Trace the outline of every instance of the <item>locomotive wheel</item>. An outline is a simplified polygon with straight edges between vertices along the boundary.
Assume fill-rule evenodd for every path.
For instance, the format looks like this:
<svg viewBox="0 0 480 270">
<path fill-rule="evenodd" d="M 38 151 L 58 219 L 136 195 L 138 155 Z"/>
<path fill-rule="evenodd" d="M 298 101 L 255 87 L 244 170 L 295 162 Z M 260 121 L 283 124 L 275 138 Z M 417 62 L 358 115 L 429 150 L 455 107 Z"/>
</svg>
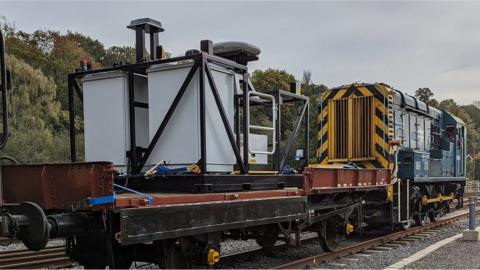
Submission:
<svg viewBox="0 0 480 270">
<path fill-rule="evenodd" d="M 400 224 L 399 224 L 401 229 L 404 230 L 406 230 L 410 228 L 411 226 L 411 221 L 403 221 L 405 222 L 400 222 Z"/>
<path fill-rule="evenodd" d="M 273 249 L 278 239 L 278 235 L 279 231 L 278 227 L 276 225 L 274 226 L 267 226 L 263 228 L 263 229 L 256 233 L 255 238 L 256 243 L 269 253 L 273 253 Z"/>
<path fill-rule="evenodd" d="M 431 222 L 436 222 L 437 220 L 437 214 L 434 212 L 430 212 L 428 213 L 428 217 L 430 221 Z"/>
<path fill-rule="evenodd" d="M 451 212 L 451 202 L 447 202 L 444 208 L 445 210 L 445 214 L 447 214 Z"/>
<path fill-rule="evenodd" d="M 426 220 L 426 215 L 422 213 L 417 213 L 419 214 L 415 214 L 413 218 L 415 222 L 415 225 L 418 226 L 423 226 L 427 223 Z"/>
<path fill-rule="evenodd" d="M 337 221 L 337 219 L 331 218 L 321 222 L 319 234 L 319 238 L 320 244 L 323 250 L 328 252 L 332 252 L 337 250 L 339 242 L 343 239 L 343 235 L 338 233 L 338 226 L 339 222 L 335 222 Z"/>
</svg>

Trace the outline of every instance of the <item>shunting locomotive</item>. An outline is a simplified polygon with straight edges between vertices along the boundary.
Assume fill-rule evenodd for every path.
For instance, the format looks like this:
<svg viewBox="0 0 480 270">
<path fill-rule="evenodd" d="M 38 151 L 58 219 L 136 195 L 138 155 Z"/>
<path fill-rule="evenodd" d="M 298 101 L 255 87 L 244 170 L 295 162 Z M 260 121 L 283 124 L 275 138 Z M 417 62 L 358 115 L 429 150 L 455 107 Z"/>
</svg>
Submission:
<svg viewBox="0 0 480 270">
<path fill-rule="evenodd" d="M 417 225 L 422 225 L 427 219 L 432 221 L 449 211 L 451 202 L 456 198 L 459 202 L 458 207 L 461 207 L 466 177 L 466 127 L 462 120 L 447 112 L 438 109 L 382 83 L 369 84 L 361 83 L 354 83 L 329 90 L 323 94 L 318 121 L 317 152 L 320 164 L 330 164 L 341 163 L 366 168 L 389 168 L 396 183 L 391 186 L 392 217 L 394 222 L 408 228 L 413 221 Z M 390 208 L 384 211 L 390 212 Z"/>
<path fill-rule="evenodd" d="M 158 35 L 165 30 L 160 22 L 146 18 L 132 21 L 128 27 L 136 32 L 136 63 L 94 70 L 84 68 L 68 75 L 71 163 L 53 164 L 5 165 L 1 166 L 1 234 L 21 240 L 30 250 L 42 250 L 51 238 L 66 238 L 67 256 L 88 268 L 128 268 L 133 261 L 153 262 L 167 268 L 180 268 L 213 266 L 221 259 L 220 243 L 226 239 L 255 239 L 260 246 L 270 251 L 278 240 L 299 247 L 301 232 L 316 232 L 322 249 L 335 250 L 340 240 L 354 232 L 359 233 L 373 226 L 406 227 L 414 220 L 421 224 L 427 216 L 432 219 L 448 210 L 452 199 L 462 200 L 465 177 L 465 126 L 460 120 L 448 113 L 431 107 L 384 84 L 353 84 L 332 89 L 322 95 L 318 119 L 317 164 L 309 164 L 308 117 L 310 99 L 300 93 L 294 83 L 290 91 L 280 90 L 269 92 L 255 89 L 249 78 L 248 62 L 259 60 L 260 48 L 244 42 L 224 42 L 200 41 L 200 48 L 187 51 L 184 56 L 164 58 Z M 85 162 L 77 162 L 75 117 L 77 101 L 83 108 L 85 140 Z M 286 143 L 282 144 L 282 110 L 289 104 L 294 104 L 295 121 Z M 300 142 L 304 147 L 296 150 L 296 161 L 289 159 L 293 146 Z M 2 93 L 6 93 L 6 79 L 2 79 Z M 145 35 L 149 35 L 149 44 L 145 44 Z M 258 122 L 260 117 L 269 121 Z"/>
</svg>

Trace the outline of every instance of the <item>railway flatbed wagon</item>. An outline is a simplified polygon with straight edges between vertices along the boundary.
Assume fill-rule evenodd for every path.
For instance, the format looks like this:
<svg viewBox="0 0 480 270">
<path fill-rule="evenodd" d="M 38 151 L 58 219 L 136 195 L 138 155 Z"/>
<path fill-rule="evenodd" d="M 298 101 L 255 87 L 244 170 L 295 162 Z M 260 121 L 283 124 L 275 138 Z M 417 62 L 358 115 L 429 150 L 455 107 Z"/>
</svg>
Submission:
<svg viewBox="0 0 480 270">
<path fill-rule="evenodd" d="M 465 128 L 462 122 L 448 113 L 431 108 L 383 84 L 354 84 L 332 89 L 322 95 L 318 119 L 317 164 L 309 164 L 309 98 L 302 94 L 296 82 L 292 82 L 290 89 L 267 91 L 256 89 L 249 78 L 248 63 L 259 59 L 260 49 L 250 43 L 201 41 L 199 49 L 188 50 L 183 56 L 164 58 L 158 35 L 165 30 L 160 22 L 147 18 L 132 21 L 129 27 L 136 33 L 136 63 L 93 70 L 83 61 L 80 69 L 68 75 L 68 89 L 70 132 L 70 163 L 54 164 L 2 165 L 0 169 L 0 235 L 21 240 L 30 250 L 42 250 L 51 238 L 65 238 L 67 255 L 87 268 L 128 268 L 133 261 L 153 262 L 167 268 L 194 268 L 214 266 L 222 255 L 221 242 L 228 239 L 243 240 L 253 239 L 266 250 L 271 251 L 278 240 L 299 247 L 302 232 L 317 232 L 320 247 L 327 251 L 334 251 L 342 239 L 354 232 L 360 233 L 374 226 L 395 229 L 421 223 L 424 217 L 436 218 L 447 210 L 455 198 L 461 203 L 465 178 Z M 4 135 L 0 147 L 7 142 L 6 92 L 9 87 L 2 36 L 1 64 Z M 75 120 L 79 111 L 83 111 L 85 161 L 78 162 Z M 293 125 L 288 127 L 282 120 L 288 112 Z M 148 34 L 149 44 L 144 43 Z"/>
<path fill-rule="evenodd" d="M 49 239 L 63 237 L 67 238 L 67 253 L 85 267 L 97 268 L 109 265 L 113 267 L 126 267 L 134 261 L 145 261 L 157 263 L 166 267 L 196 267 L 216 264 L 221 253 L 220 242 L 226 239 L 254 239 L 266 249 L 271 249 L 281 234 L 287 243 L 295 245 L 300 243 L 299 234 L 305 231 L 312 231 L 337 236 L 345 233 L 332 231 L 333 222 L 343 216 L 345 225 L 356 226 L 357 220 L 351 219 L 362 211 L 361 194 L 383 191 L 385 200 L 389 176 L 389 171 L 360 171 L 353 169 L 310 169 L 309 176 L 293 175 L 303 182 L 297 187 L 270 190 L 204 193 L 140 192 L 115 183 L 116 172 L 111 163 L 101 162 L 83 163 L 28 165 L 11 165 L 2 167 L 3 208 L 6 214 L 2 217 L 2 233 L 22 240 L 29 249 L 36 250 L 44 248 Z M 337 243 L 330 237 L 325 237 L 323 245 L 332 247 Z M 314 180 L 320 176 L 328 185 Z M 357 181 L 371 181 L 359 187 Z M 332 202 L 343 197 L 343 201 Z M 180 259 L 188 255 L 189 259 Z"/>
</svg>

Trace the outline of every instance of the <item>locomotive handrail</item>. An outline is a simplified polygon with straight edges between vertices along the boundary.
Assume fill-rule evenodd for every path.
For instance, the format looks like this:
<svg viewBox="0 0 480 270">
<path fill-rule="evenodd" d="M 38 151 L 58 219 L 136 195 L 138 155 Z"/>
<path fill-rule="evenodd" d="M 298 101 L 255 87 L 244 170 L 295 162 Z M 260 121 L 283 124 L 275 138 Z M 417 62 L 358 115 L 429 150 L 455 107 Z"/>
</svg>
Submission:
<svg viewBox="0 0 480 270">
<path fill-rule="evenodd" d="M 5 41 L 2 30 L 0 28 L 0 84 L 1 82 L 0 89 L 2 109 L 2 133 L 0 137 L 0 150 L 4 148 L 7 142 L 8 136 L 8 124 L 7 95 L 7 91 L 9 87 L 9 78 L 7 75 L 6 61 L 5 48 Z"/>
</svg>

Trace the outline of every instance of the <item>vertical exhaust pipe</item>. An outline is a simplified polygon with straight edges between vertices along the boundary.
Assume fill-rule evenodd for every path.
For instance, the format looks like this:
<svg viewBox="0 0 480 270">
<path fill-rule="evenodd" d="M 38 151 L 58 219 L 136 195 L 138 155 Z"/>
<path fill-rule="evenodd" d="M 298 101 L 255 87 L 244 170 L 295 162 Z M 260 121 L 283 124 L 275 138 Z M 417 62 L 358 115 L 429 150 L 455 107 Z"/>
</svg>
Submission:
<svg viewBox="0 0 480 270">
<path fill-rule="evenodd" d="M 162 58 L 162 48 L 159 44 L 159 32 L 165 31 L 160 22 L 149 18 L 143 18 L 141 19 L 132 20 L 130 24 L 126 27 L 133 30 L 136 32 L 136 62 L 138 63 L 146 61 L 145 57 L 146 53 L 145 35 L 149 33 L 150 41 L 150 60 L 156 60 Z"/>
</svg>

